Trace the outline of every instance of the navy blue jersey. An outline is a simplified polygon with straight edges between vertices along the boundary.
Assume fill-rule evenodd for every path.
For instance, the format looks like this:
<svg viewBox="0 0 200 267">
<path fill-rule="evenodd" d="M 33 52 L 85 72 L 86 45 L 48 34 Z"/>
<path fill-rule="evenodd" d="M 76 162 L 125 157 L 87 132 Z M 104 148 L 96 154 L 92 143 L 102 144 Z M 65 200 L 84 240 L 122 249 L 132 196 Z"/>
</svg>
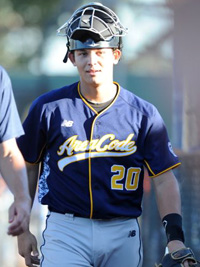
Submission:
<svg viewBox="0 0 200 267">
<path fill-rule="evenodd" d="M 23 134 L 25 134 L 24 133 L 18 113 L 12 89 L 12 85 L 9 77 L 5 69 L 1 66 L 0 67 L 0 143 L 10 139 L 15 138 Z"/>
<path fill-rule="evenodd" d="M 74 84 L 47 93 L 34 100 L 24 124 L 25 136 L 18 138 L 18 144 L 26 161 L 30 163 L 37 163 L 42 162 L 41 174 L 39 180 L 39 202 L 59 211 L 70 213 L 83 217 L 104 219 L 124 216 L 136 218 L 141 215 L 141 204 L 143 193 L 143 186 L 144 166 L 146 166 L 151 177 L 157 176 L 179 165 L 179 160 L 172 150 L 164 123 L 159 113 L 155 107 L 117 84 L 118 92 L 115 98 L 109 106 L 98 114 L 80 94 L 79 83 Z"/>
</svg>

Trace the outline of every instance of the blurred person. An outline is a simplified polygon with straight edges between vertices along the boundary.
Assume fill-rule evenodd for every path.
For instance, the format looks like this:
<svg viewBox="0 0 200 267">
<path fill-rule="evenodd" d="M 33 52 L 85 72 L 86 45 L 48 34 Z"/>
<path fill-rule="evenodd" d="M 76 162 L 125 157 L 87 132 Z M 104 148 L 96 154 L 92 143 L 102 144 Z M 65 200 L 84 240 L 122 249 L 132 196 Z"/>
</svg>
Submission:
<svg viewBox="0 0 200 267">
<path fill-rule="evenodd" d="M 8 221 L 8 210 L 10 206 L 13 201 L 13 196 L 11 192 L 8 188 L 4 180 L 0 174 L 0 227 L 0 240 L 1 238 L 0 247 L 0 262 L 2 267 L 11 267 L 15 266 L 15 267 L 19 266 L 18 263 L 20 259 L 18 255 L 17 246 L 17 240 L 12 238 L 14 237 L 10 235 L 7 235 Z"/>
<path fill-rule="evenodd" d="M 69 58 L 79 73 L 80 81 L 52 91 L 42 95 L 33 102 L 28 115 L 24 122 L 25 135 L 16 140 L 27 163 L 30 192 L 33 202 L 39 177 L 39 190 L 38 197 L 41 204 L 47 205 L 49 210 L 43 235 L 43 244 L 41 248 L 42 257 L 40 261 L 40 266 L 45 267 L 87 266 L 106 267 L 141 267 L 143 258 L 142 243 L 138 219 L 142 212 L 141 204 L 143 195 L 143 189 L 144 169 L 146 168 L 154 184 L 160 216 L 166 229 L 167 241 L 167 246 L 170 253 L 185 248 L 184 241 L 184 233 L 182 227 L 181 203 L 178 183 L 173 173 L 172 169 L 180 165 L 179 159 L 173 152 L 163 120 L 155 107 L 122 87 L 118 83 L 113 81 L 113 67 L 119 62 L 122 52 L 122 38 L 127 32 L 114 12 L 107 7 L 99 3 L 89 3 L 76 10 L 70 18 L 58 31 L 63 31 L 67 38 L 67 51 L 64 62 Z M 25 259 L 26 265 L 32 267 L 39 263 L 36 237 L 28 230 L 18 237 L 19 252 Z M 188 261 L 184 260 L 184 267 L 188 267 Z"/>
<path fill-rule="evenodd" d="M 24 133 L 18 113 L 12 89 L 12 85 L 9 77 L 5 69 L 0 65 L 0 171 L 3 178 L 14 197 L 14 201 L 9 209 L 9 225 L 7 233 L 13 236 L 19 235 L 28 229 L 29 221 L 30 219 L 31 201 L 28 188 L 28 182 L 26 168 L 24 160 L 22 155 L 18 148 L 16 141 L 16 137 L 23 135 Z"/>
</svg>

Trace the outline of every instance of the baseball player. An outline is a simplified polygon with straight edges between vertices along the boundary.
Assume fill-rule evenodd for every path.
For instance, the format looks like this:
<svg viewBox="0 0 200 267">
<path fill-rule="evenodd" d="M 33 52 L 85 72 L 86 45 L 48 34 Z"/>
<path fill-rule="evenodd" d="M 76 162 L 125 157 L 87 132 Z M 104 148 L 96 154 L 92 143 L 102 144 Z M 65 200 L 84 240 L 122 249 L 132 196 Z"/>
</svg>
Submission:
<svg viewBox="0 0 200 267">
<path fill-rule="evenodd" d="M 11 191 L 14 197 L 14 201 L 9 209 L 9 223 L 8 234 L 14 236 L 21 234 L 23 231 L 27 230 L 29 222 L 30 217 L 30 213 L 31 201 L 28 190 L 28 185 L 26 169 L 24 160 L 21 153 L 18 148 L 15 138 L 20 136 L 24 134 L 20 119 L 18 113 L 13 93 L 10 79 L 5 69 L 0 65 L 0 171 L 7 185 Z"/>
<path fill-rule="evenodd" d="M 18 139 L 18 144 L 26 160 L 29 174 L 30 190 L 33 199 L 38 181 L 39 201 L 44 205 L 48 205 L 49 212 L 46 221 L 46 227 L 43 233 L 43 244 L 41 248 L 42 257 L 40 263 L 41 267 L 72 267 L 77 266 L 114 267 L 142 267 L 142 244 L 140 231 L 137 218 L 142 214 L 141 202 L 143 195 L 143 187 L 144 167 L 154 182 L 159 212 L 165 226 L 169 253 L 184 247 L 184 236 L 182 228 L 181 205 L 178 184 L 172 170 L 181 164 L 172 149 L 164 123 L 157 109 L 151 104 L 143 100 L 113 81 L 113 67 L 120 59 L 122 51 L 122 37 L 127 33 L 127 29 L 121 24 L 116 14 L 107 7 L 99 3 L 90 3 L 77 9 L 65 24 L 57 30 L 67 37 L 67 51 L 64 61 L 70 60 L 79 72 L 80 80 L 74 83 L 44 94 L 35 100 L 24 123 L 25 136 Z M 33 266 L 38 258 L 37 244 L 34 236 L 28 231 L 18 238 L 19 252 L 25 259 L 27 266 Z M 184 261 L 184 266 L 188 267 L 188 261 Z"/>
</svg>

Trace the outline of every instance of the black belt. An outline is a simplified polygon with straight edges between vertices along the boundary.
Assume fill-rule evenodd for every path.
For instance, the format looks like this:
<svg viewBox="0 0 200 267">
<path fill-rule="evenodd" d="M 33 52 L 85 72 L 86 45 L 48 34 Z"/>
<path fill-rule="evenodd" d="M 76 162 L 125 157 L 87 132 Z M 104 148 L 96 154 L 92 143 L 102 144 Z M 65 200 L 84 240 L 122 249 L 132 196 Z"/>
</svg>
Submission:
<svg viewBox="0 0 200 267">
<path fill-rule="evenodd" d="M 64 214 L 69 213 L 67 214 L 72 214 L 76 217 L 86 218 L 90 219 L 89 218 L 88 216 L 82 216 L 82 215 L 71 212 L 64 211 L 60 211 L 52 207 L 48 207 L 49 211 L 52 212 L 58 213 L 60 214 Z M 109 220 L 116 219 L 125 218 L 123 217 L 115 217 L 113 218 L 107 218 L 101 219 L 103 218 L 99 219 L 99 218 L 96 220 Z M 126 217 L 129 218 L 134 218 L 132 217 Z"/>
</svg>

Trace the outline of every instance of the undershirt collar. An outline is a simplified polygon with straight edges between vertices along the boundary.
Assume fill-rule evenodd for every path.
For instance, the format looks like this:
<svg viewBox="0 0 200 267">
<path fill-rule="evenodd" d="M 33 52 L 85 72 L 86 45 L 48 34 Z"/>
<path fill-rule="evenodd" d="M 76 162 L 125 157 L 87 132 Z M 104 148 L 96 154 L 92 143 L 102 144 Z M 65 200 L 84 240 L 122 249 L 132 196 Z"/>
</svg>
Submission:
<svg viewBox="0 0 200 267">
<path fill-rule="evenodd" d="M 108 106 L 109 106 L 111 102 L 112 102 L 114 98 L 109 100 L 110 101 L 107 101 L 103 103 L 95 103 L 90 101 L 85 98 L 85 99 L 90 105 L 91 106 L 98 112 L 102 111 L 104 109 Z"/>
</svg>

